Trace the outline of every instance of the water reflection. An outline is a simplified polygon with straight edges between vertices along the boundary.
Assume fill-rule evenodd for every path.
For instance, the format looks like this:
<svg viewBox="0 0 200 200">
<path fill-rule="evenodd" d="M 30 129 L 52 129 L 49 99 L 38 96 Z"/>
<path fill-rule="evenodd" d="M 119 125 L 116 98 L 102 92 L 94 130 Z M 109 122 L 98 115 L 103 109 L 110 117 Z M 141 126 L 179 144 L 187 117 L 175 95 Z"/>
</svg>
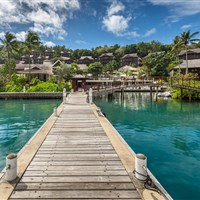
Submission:
<svg viewBox="0 0 200 200">
<path fill-rule="evenodd" d="M 50 115 L 53 111 L 53 108 L 56 107 L 60 104 L 60 100 L 10 100 L 4 101 L 6 100 L 0 100 L 0 171 L 5 165 L 5 159 L 6 155 L 12 152 L 17 153 L 32 136 Z"/>
<path fill-rule="evenodd" d="M 200 168 L 200 103 L 194 103 L 180 102 L 169 99 L 168 100 L 160 99 L 156 102 L 150 100 L 150 95 L 147 93 L 125 93 L 124 101 L 121 101 L 120 94 L 116 94 L 112 102 L 108 102 L 106 99 L 100 100 L 96 100 L 96 104 L 105 112 L 107 117 L 112 123 L 135 152 L 142 152 L 147 155 L 149 162 L 149 167 L 163 185 L 175 199 L 199 199 L 200 195 L 200 175 L 196 175 L 196 169 Z M 182 192 L 183 190 L 188 191 L 190 195 Z"/>
</svg>

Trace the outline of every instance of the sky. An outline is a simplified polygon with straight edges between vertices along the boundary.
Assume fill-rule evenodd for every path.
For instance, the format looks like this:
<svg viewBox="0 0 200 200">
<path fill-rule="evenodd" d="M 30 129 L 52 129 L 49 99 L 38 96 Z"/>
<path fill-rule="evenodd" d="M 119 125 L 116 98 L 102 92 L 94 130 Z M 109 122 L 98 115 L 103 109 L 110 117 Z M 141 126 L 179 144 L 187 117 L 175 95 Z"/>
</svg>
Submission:
<svg viewBox="0 0 200 200">
<path fill-rule="evenodd" d="M 68 48 L 73 49 L 90 49 L 99 46 L 120 44 L 118 45 L 122 46 L 130 44 L 135 44 L 139 42 L 148 42 L 155 40 L 165 44 L 170 44 L 176 35 L 180 35 L 184 31 L 190 30 L 192 32 L 200 31 L 200 0 L 0 0 L 0 38 L 3 38 L 6 32 L 11 32 L 15 34 L 18 40 L 24 41 L 26 34 L 29 30 L 34 31 L 38 33 L 43 43 L 48 46 L 63 45 Z"/>
</svg>

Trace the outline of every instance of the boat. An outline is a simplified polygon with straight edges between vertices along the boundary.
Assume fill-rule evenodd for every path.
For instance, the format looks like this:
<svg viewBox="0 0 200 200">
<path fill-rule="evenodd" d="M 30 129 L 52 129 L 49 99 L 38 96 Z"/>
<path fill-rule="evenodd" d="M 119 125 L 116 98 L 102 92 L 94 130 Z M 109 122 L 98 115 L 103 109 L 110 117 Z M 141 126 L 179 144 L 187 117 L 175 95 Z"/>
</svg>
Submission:
<svg viewBox="0 0 200 200">
<path fill-rule="evenodd" d="M 158 92 L 158 97 L 172 97 L 172 96 L 171 92 L 167 91 L 159 93 Z"/>
</svg>

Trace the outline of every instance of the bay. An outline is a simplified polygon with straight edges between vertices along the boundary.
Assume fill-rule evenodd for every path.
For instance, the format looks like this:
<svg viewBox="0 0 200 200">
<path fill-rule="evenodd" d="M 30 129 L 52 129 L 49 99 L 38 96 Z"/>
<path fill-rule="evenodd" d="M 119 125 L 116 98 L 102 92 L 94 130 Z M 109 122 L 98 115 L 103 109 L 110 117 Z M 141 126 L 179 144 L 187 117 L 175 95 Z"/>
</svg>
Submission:
<svg viewBox="0 0 200 200">
<path fill-rule="evenodd" d="M 101 99 L 96 99 L 95 102 L 102 110 L 113 125 L 133 150 L 137 153 L 144 153 L 148 159 L 148 167 L 173 198 L 179 200 L 187 200 L 189 199 L 196 200 L 200 199 L 200 175 L 199 171 L 200 167 L 200 103 L 181 102 L 170 99 L 159 99 L 158 102 L 150 101 L 150 95 L 147 93 L 125 93 L 125 97 L 124 101 L 121 101 L 120 94 L 116 94 L 112 102 L 105 98 Z"/>
<path fill-rule="evenodd" d="M 10 153 L 18 153 L 21 149 L 48 118 L 53 112 L 53 108 L 59 106 L 62 100 L 47 100 L 41 99 L 43 100 L 0 100 L 0 171 L 5 167 L 5 162 L 6 156 Z"/>
</svg>

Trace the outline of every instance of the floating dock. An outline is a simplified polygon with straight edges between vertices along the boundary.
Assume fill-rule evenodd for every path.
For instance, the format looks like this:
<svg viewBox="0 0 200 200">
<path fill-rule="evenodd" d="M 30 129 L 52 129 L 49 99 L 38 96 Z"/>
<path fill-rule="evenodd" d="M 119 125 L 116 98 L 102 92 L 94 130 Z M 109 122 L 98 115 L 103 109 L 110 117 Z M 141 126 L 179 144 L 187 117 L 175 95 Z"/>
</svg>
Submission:
<svg viewBox="0 0 200 200">
<path fill-rule="evenodd" d="M 134 169 L 134 156 L 130 149 L 112 126 L 104 116 L 99 116 L 96 110 L 96 106 L 86 103 L 86 95 L 79 92 L 70 94 L 67 98 L 67 102 L 59 107 L 57 116 L 52 115 L 21 151 L 18 156 L 18 178 L 12 182 L 5 181 L 5 169 L 0 174 L 1 181 L 0 184 L 0 199 L 69 199 L 116 199 L 120 200 L 125 199 L 146 199 L 150 200 L 157 199 L 167 199 L 163 195 L 155 191 L 146 189 L 134 179 L 133 171 Z"/>
</svg>

